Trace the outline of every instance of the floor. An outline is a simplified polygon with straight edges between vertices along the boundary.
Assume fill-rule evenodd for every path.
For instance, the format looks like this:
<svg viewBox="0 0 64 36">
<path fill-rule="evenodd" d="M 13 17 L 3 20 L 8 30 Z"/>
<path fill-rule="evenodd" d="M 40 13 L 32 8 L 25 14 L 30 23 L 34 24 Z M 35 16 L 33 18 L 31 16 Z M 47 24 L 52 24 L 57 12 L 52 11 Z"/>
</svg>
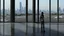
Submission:
<svg viewBox="0 0 64 36">
<path fill-rule="evenodd" d="M 42 36 L 44 34 L 40 32 L 40 30 L 41 28 L 40 27 L 41 27 L 40 22 L 39 25 L 37 23 L 14 23 L 15 26 L 14 28 L 15 28 L 15 36 L 26 36 L 26 24 L 28 25 L 28 28 L 27 29 L 28 29 L 27 34 L 28 36 L 33 36 L 33 24 L 35 24 L 35 36 Z M 57 23 L 51 23 L 51 26 L 50 23 L 45 23 L 45 33 L 44 36 L 58 36 L 59 35 L 59 36 L 64 36 L 64 23 L 59 23 L 59 25 Z M 3 36 L 3 33 L 4 33 L 5 36 L 10 36 L 11 35 L 11 24 L 13 24 L 13 23 L 4 23 L 4 25 L 3 25 L 3 23 L 0 23 L 0 28 L 1 30 L 0 30 L 0 36 Z M 4 29 L 3 29 L 3 26 L 4 26 Z M 5 31 L 3 32 L 3 30 Z M 60 26 L 58 27 L 58 26 Z M 58 28 L 59 28 L 59 29 Z"/>
</svg>

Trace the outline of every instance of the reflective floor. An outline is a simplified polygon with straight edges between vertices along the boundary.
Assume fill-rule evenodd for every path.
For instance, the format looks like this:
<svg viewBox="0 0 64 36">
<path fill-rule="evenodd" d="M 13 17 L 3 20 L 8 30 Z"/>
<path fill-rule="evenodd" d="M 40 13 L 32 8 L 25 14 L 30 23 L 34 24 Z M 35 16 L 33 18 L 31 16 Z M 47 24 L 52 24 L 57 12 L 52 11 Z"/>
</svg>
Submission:
<svg viewBox="0 0 64 36">
<path fill-rule="evenodd" d="M 29 36 L 33 36 L 33 24 L 35 24 L 35 28 L 36 26 L 35 31 L 35 36 L 42 36 L 44 34 L 40 32 L 42 31 L 39 30 L 41 30 L 41 26 L 39 22 L 39 25 L 36 23 L 14 23 L 15 27 L 14 26 L 15 30 L 15 36 L 26 36 L 26 28 L 26 24 L 28 24 L 28 28 L 27 29 L 28 29 L 27 34 Z M 58 31 L 58 27 L 57 23 L 51 23 L 51 27 L 49 23 L 45 23 L 45 32 L 44 36 L 51 36 L 49 35 L 54 36 L 60 35 L 58 36 L 64 36 L 64 23 L 59 23 L 59 29 Z M 3 25 L 4 24 L 2 23 L 0 23 L 0 36 L 3 36 L 4 33 L 4 36 L 11 36 L 11 23 L 4 23 L 5 24 Z M 51 31 L 52 32 L 49 31 L 50 29 Z M 4 26 L 4 30 L 3 27 L 3 26 Z M 3 31 L 4 31 L 4 32 L 3 33 Z M 59 34 L 58 35 L 58 33 L 59 33 Z"/>
</svg>

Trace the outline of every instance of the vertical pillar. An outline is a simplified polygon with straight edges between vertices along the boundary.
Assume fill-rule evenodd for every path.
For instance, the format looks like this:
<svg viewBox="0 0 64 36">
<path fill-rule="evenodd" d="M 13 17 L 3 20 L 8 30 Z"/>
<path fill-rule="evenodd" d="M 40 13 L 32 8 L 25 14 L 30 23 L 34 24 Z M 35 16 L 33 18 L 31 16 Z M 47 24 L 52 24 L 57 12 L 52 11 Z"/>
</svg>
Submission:
<svg viewBox="0 0 64 36">
<path fill-rule="evenodd" d="M 49 36 L 51 36 L 51 0 L 49 0 Z"/>
<path fill-rule="evenodd" d="M 27 35 L 28 29 L 28 0 L 26 0 L 26 36 L 29 36 Z"/>
<path fill-rule="evenodd" d="M 39 24 L 39 0 L 37 0 L 37 21 Z"/>
<path fill-rule="evenodd" d="M 1 23 L 1 0 L 0 0 L 0 23 Z M 1 33 L 1 26 L 0 26 L 0 33 Z M 0 24 L 1 25 L 1 24 Z"/>
<path fill-rule="evenodd" d="M 35 9 L 36 1 L 37 0 L 33 0 L 33 36 L 35 36 L 35 15 L 36 9 L 35 11 L 36 7 Z"/>
<path fill-rule="evenodd" d="M 14 28 L 15 16 L 15 0 L 9 0 L 11 1 L 10 6 L 11 4 L 10 11 L 11 9 L 10 13 L 11 15 L 10 14 L 11 20 L 10 18 L 11 24 L 11 36 L 14 36 Z"/>
<path fill-rule="evenodd" d="M 10 9 L 11 7 L 10 11 L 11 9 L 10 13 L 11 13 L 10 17 L 11 15 L 11 22 L 15 22 L 15 0 L 11 0 L 11 4 L 9 5 L 11 5 Z"/>
<path fill-rule="evenodd" d="M 3 0 L 3 24 L 5 21 L 5 0 Z"/>
<path fill-rule="evenodd" d="M 0 23 L 1 21 L 1 0 L 0 1 Z"/>
<path fill-rule="evenodd" d="M 60 31 L 59 30 L 59 0 L 57 0 L 57 31 Z M 59 36 L 59 33 L 57 32 L 57 36 Z"/>
<path fill-rule="evenodd" d="M 5 0 L 3 0 L 3 36 L 4 36 L 4 35 L 5 29 L 4 31 L 5 26 L 4 21 L 5 23 Z"/>
<path fill-rule="evenodd" d="M 37 21 L 38 27 L 37 31 L 39 32 L 39 0 L 37 0 Z"/>
</svg>

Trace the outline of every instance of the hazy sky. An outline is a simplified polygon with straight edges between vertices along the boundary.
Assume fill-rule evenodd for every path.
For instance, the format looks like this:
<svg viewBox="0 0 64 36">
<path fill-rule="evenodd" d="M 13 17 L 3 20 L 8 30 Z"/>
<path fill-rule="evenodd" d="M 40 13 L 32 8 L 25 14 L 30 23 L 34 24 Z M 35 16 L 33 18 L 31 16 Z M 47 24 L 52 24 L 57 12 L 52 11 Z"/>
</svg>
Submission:
<svg viewBox="0 0 64 36">
<path fill-rule="evenodd" d="M 49 8 L 49 0 L 39 0 L 40 4 L 39 2 L 40 5 L 39 6 L 41 10 L 48 10 Z M 22 6 L 25 7 L 25 4 L 26 0 L 15 0 L 15 9 L 19 9 L 19 2 L 22 2 Z M 51 4 L 52 8 L 52 10 L 56 10 L 57 6 L 56 8 L 57 4 L 56 6 L 57 2 L 57 0 L 52 0 L 51 2 L 52 6 Z M 5 8 L 8 9 L 10 8 L 10 0 L 5 0 Z M 27 8 L 32 9 L 32 0 L 28 0 L 28 5 L 29 7 Z M 63 5 L 64 0 L 60 0 L 59 3 L 61 8 L 64 8 L 64 3 Z M 1 0 L 1 8 L 3 8 L 3 0 Z"/>
</svg>

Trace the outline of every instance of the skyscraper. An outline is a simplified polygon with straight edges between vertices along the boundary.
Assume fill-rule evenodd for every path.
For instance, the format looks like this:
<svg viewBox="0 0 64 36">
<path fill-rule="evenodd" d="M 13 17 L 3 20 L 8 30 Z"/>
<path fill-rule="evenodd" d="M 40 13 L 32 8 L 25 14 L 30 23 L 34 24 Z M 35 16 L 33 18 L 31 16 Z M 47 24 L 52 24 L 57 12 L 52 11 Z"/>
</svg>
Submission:
<svg viewBox="0 0 64 36">
<path fill-rule="evenodd" d="M 22 4 L 20 1 L 20 13 L 21 13 L 23 9 Z"/>
<path fill-rule="evenodd" d="M 59 6 L 59 12 L 62 12 L 62 10 Z"/>
<path fill-rule="evenodd" d="M 63 7 L 63 11 L 64 13 L 64 9 Z"/>
</svg>

